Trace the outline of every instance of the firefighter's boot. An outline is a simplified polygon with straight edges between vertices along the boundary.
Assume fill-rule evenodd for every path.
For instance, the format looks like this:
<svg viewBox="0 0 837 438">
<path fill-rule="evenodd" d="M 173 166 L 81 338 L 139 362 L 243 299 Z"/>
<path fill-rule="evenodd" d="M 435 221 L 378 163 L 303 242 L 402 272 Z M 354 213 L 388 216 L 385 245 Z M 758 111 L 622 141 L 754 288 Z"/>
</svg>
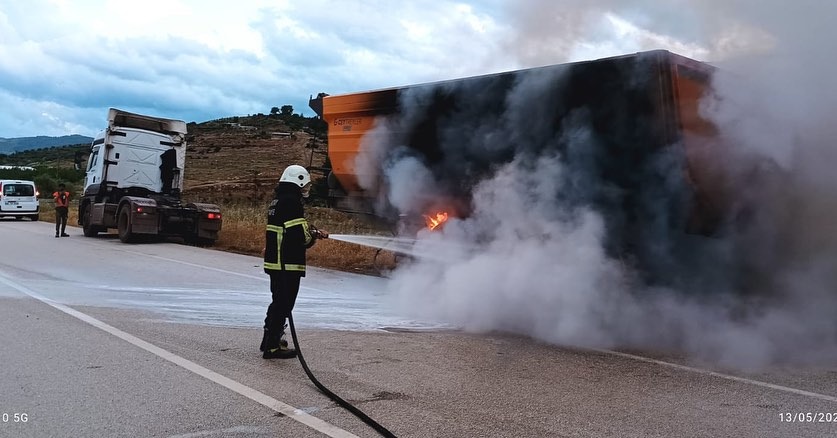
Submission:
<svg viewBox="0 0 837 438">
<path fill-rule="evenodd" d="M 278 337 L 278 342 L 269 335 L 267 336 L 267 340 L 265 343 L 265 349 L 263 353 L 263 358 L 268 359 L 278 358 L 285 359 L 297 357 L 297 350 L 288 348 L 288 342 L 284 339 L 285 335 L 284 329 Z"/>
<path fill-rule="evenodd" d="M 270 348 L 265 350 L 263 354 L 263 359 L 272 359 L 276 358 L 283 359 L 289 359 L 297 357 L 297 350 L 293 349 L 278 347 L 276 348 Z"/>
<path fill-rule="evenodd" d="M 269 341 L 269 332 L 266 326 L 263 330 L 263 337 L 260 344 L 259 351 L 264 352 Z M 283 330 L 279 343 L 281 347 L 286 348 L 288 347 L 288 343 L 285 338 L 285 334 Z M 287 327 L 287 324 L 284 326 Z"/>
</svg>

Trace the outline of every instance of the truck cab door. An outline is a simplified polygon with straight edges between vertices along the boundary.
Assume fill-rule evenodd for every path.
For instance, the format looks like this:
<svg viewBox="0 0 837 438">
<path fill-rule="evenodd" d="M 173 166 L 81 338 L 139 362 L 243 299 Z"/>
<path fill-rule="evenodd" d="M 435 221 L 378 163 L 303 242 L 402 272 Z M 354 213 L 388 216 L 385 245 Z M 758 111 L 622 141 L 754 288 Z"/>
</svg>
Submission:
<svg viewBox="0 0 837 438">
<path fill-rule="evenodd" d="M 102 161 L 100 156 L 101 146 L 94 146 L 89 156 L 86 170 L 86 174 L 84 184 L 84 190 L 86 191 L 92 185 L 101 183 L 102 175 Z"/>
</svg>

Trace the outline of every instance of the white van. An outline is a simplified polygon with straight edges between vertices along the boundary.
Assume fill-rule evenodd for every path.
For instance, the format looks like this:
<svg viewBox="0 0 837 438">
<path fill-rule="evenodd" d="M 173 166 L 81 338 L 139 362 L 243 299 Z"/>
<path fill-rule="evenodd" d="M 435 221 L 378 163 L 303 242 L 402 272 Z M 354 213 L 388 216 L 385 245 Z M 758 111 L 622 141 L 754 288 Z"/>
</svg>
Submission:
<svg viewBox="0 0 837 438">
<path fill-rule="evenodd" d="M 7 216 L 11 216 L 20 219 L 27 217 L 34 221 L 39 221 L 39 205 L 38 198 L 39 194 L 33 181 L 19 180 L 0 180 L 0 218 Z"/>
</svg>

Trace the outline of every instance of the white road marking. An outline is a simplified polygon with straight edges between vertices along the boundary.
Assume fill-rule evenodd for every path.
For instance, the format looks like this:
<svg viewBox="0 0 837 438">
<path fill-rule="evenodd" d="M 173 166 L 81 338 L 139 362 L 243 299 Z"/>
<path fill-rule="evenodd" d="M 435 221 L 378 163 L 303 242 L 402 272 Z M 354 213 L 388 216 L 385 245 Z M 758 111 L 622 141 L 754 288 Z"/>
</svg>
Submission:
<svg viewBox="0 0 837 438">
<path fill-rule="evenodd" d="M 837 397 L 827 395 L 775 384 L 717 372 L 663 361 L 627 353 L 603 349 L 588 349 L 588 350 L 644 362 L 677 369 L 679 370 L 701 374 L 746 384 L 762 387 L 826 401 L 837 402 Z"/>
<path fill-rule="evenodd" d="M 138 347 L 250 399 L 330 437 L 341 438 L 359 438 L 355 435 L 335 426 L 294 407 L 195 363 L 107 324 L 97 319 L 39 294 L 1 275 L 0 282 L 48 305 L 130 343 Z"/>
</svg>

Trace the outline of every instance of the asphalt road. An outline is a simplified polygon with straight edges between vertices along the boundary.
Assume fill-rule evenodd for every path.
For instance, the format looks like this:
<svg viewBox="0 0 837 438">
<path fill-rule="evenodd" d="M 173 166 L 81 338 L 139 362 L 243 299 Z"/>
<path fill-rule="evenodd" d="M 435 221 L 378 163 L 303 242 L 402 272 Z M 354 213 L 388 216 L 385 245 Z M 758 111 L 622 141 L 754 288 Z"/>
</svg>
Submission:
<svg viewBox="0 0 837 438">
<path fill-rule="evenodd" d="M 374 431 L 318 392 L 295 360 L 262 360 L 258 348 L 268 284 L 256 258 L 173 244 L 124 245 L 112 238 L 85 239 L 77 228 L 68 229 L 72 237 L 55 239 L 50 223 L 0 220 L 0 437 L 145 436 L 157 437 L 378 436 Z M 401 437 L 810 437 L 837 436 L 837 369 L 775 369 L 752 375 L 694 366 L 683 358 L 652 352 L 624 353 L 565 348 L 511 336 L 466 334 L 428 322 L 403 319 L 387 306 L 386 280 L 312 269 L 295 311 L 303 354 L 320 381 Z"/>
</svg>

